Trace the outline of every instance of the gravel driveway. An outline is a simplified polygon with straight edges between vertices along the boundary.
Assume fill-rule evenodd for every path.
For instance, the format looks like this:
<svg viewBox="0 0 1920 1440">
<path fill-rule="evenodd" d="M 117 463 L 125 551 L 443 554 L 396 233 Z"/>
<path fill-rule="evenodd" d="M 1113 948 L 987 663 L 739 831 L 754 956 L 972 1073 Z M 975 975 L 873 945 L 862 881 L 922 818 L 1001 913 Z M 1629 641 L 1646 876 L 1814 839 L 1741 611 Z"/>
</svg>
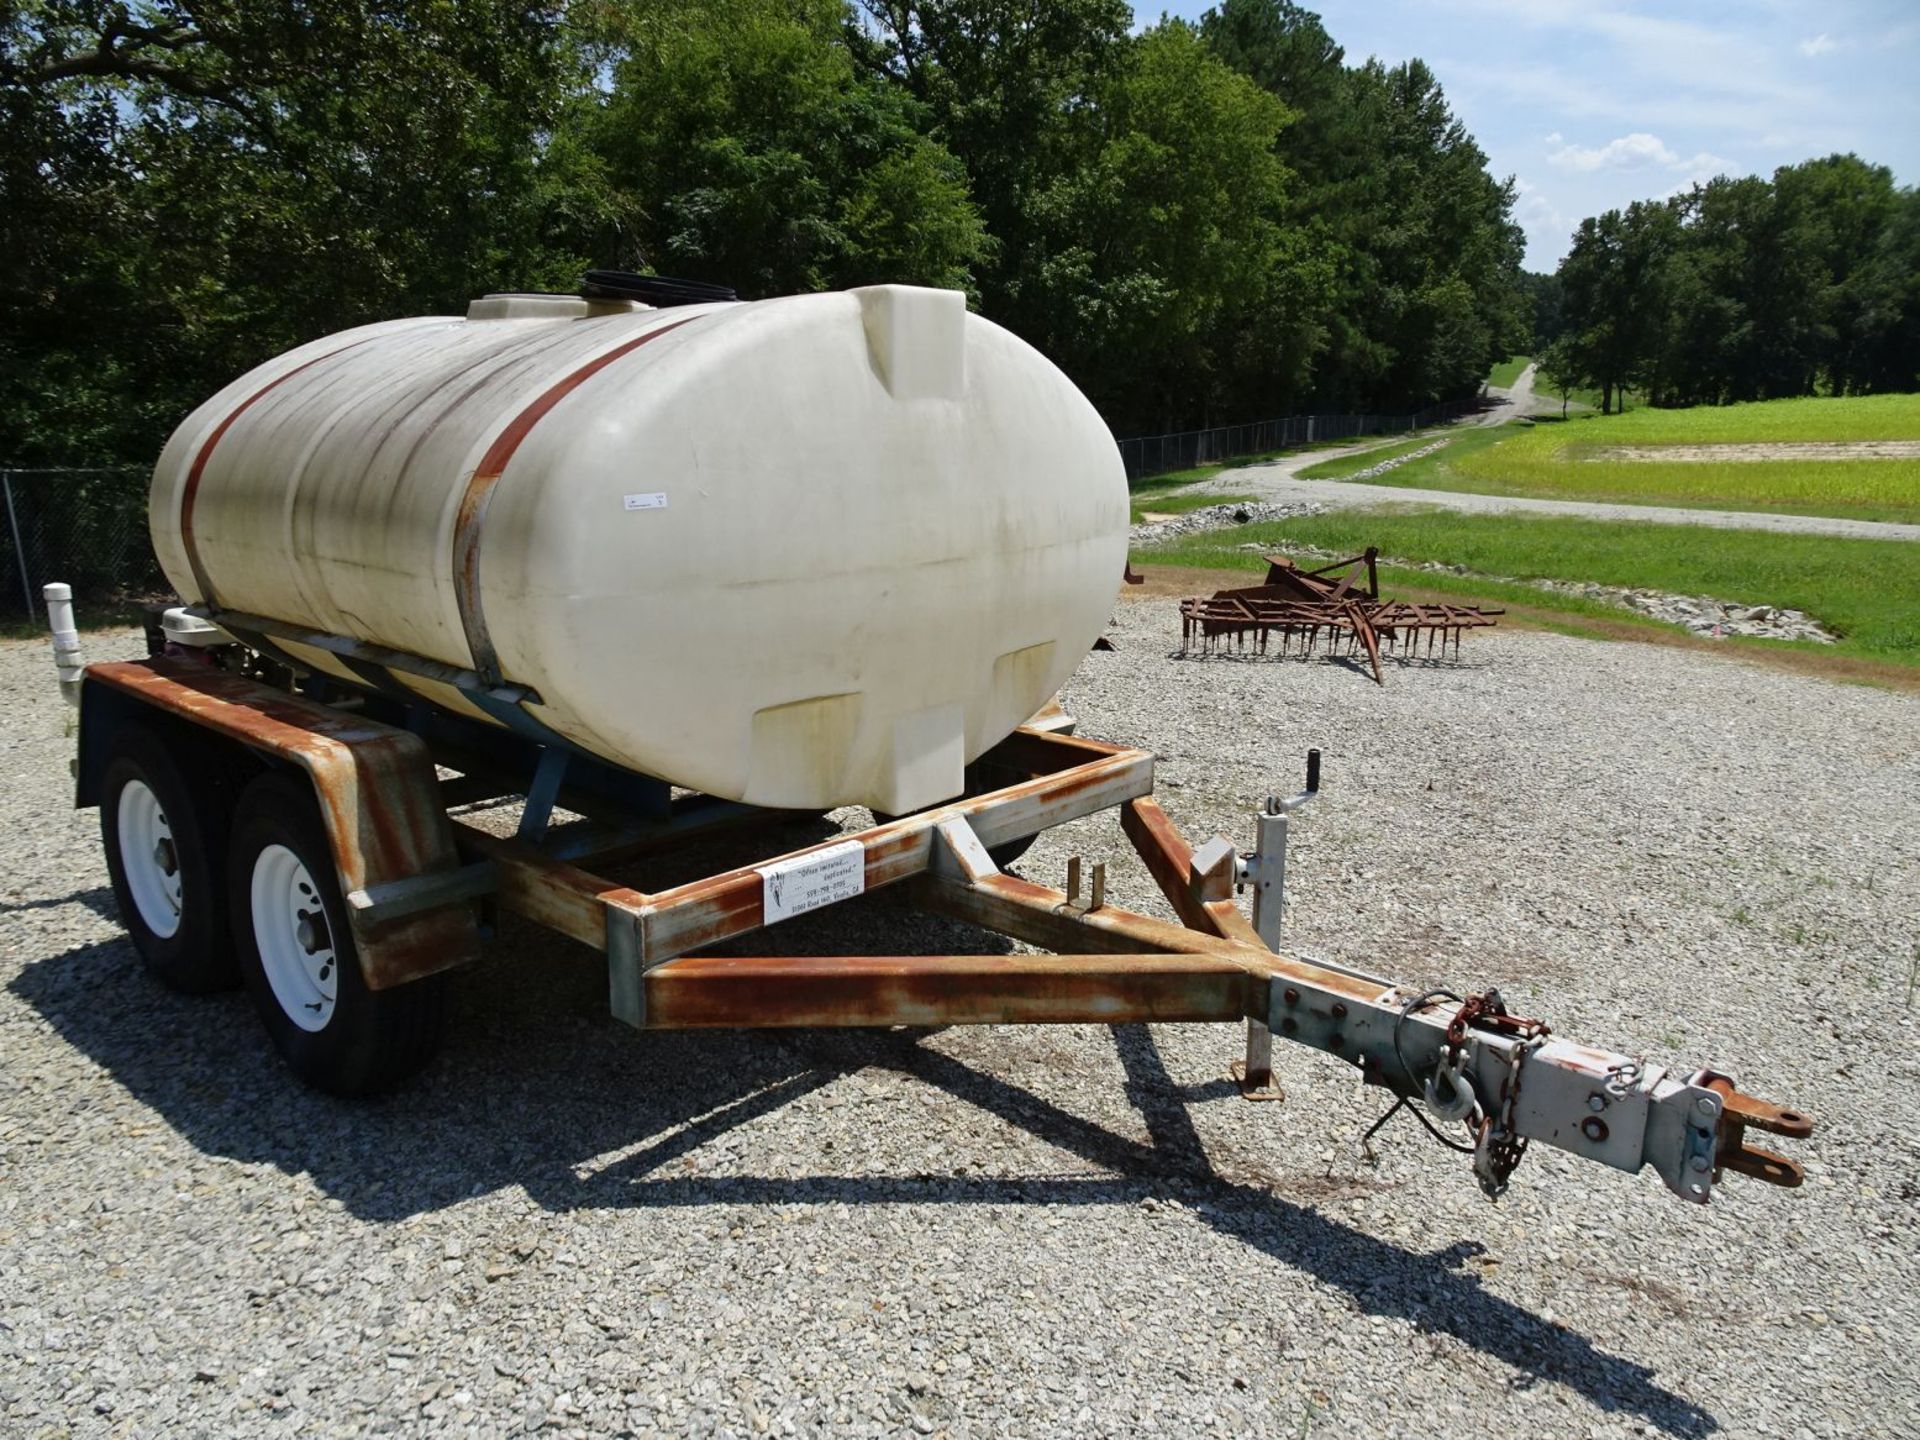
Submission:
<svg viewBox="0 0 1920 1440">
<path fill-rule="evenodd" d="M 1463 1162 L 1397 1121 L 1369 1164 L 1351 1144 L 1382 1107 L 1334 1061 L 1281 1052 L 1285 1105 L 1246 1105 L 1224 1077 L 1238 1036 L 1207 1026 L 639 1036 L 610 1021 L 594 957 L 514 925 L 455 987 L 449 1046 L 419 1084 L 383 1104 L 347 1105 L 298 1090 L 279 1067 L 239 995 L 187 1000 L 150 984 L 117 931 L 91 815 L 67 809 L 67 725 L 42 645 L 0 644 L 0 754 L 0 1434 L 627 1434 L 1913 1436 L 1920 1407 L 1920 1078 L 1911 987 L 1919 929 L 1920 701 L 1687 652 L 1508 631 L 1469 639 L 1464 664 L 1391 671 L 1382 690 L 1342 663 L 1178 661 L 1171 602 L 1123 602 L 1114 653 L 1090 655 L 1067 696 L 1086 733 L 1157 747 L 1163 802 L 1191 834 L 1250 839 L 1249 809 L 1272 783 L 1293 787 L 1308 743 L 1327 751 L 1325 796 L 1295 824 L 1293 943 L 1411 978 L 1498 985 L 1571 1037 L 1736 1069 L 1749 1089 L 1819 1117 L 1802 1192 L 1729 1182 L 1708 1210 L 1681 1205 L 1659 1186 L 1535 1151 L 1497 1206 L 1483 1201 Z M 980 938 L 873 902 L 781 927 L 791 949 L 965 947 Z M 1114 861 L 1115 898 L 1164 914 L 1110 819 L 1056 831 L 1024 867 L 1056 882 L 1070 849 Z M 93 637 L 95 659 L 135 643 Z"/>
<path fill-rule="evenodd" d="M 1867 521 L 1829 517 L 1496 495 L 1338 480 L 1306 480 L 1296 472 L 1335 454 L 1353 453 L 1344 449 L 1338 452 L 1304 453 L 1274 463 L 1227 469 L 1187 493 L 1215 493 L 1286 505 L 1317 504 L 1332 508 L 1375 507 L 1385 505 L 1429 505 L 1468 514 L 1524 514 L 1657 524 L 1676 524 L 1865 539 L 1920 541 L 1920 524 Z"/>
<path fill-rule="evenodd" d="M 1495 425 L 1531 414 L 1536 407 L 1535 389 L 1537 366 L 1530 362 L 1520 371 L 1511 387 L 1486 386 L 1486 394 L 1497 404 L 1481 416 L 1477 423 L 1484 425 Z"/>
</svg>

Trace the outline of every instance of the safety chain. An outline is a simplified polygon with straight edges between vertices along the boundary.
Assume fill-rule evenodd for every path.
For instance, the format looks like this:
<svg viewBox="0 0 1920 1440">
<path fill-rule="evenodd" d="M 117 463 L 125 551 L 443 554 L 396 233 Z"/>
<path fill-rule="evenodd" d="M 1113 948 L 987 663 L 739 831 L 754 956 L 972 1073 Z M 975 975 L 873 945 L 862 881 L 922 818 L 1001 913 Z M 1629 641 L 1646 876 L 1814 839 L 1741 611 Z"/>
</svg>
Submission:
<svg viewBox="0 0 1920 1440">
<path fill-rule="evenodd" d="M 1459 1144 L 1440 1133 L 1408 1095 L 1400 1097 L 1361 1138 L 1361 1148 L 1400 1110 L 1406 1107 L 1441 1144 L 1473 1156 L 1473 1168 L 1483 1191 L 1492 1199 L 1503 1193 L 1527 1148 L 1527 1140 L 1515 1132 L 1514 1116 L 1524 1063 L 1547 1039 L 1551 1027 L 1539 1020 L 1510 1014 L 1496 989 L 1462 999 L 1445 990 L 1433 990 L 1403 1003 L 1394 1032 L 1394 1049 L 1401 1068 L 1412 1080 L 1413 1072 L 1401 1047 L 1401 1030 L 1409 1016 L 1436 998 L 1455 1000 L 1459 1006 L 1447 1027 L 1442 1054 L 1421 1090 L 1426 1105 L 1440 1120 L 1463 1121 L 1476 1142 L 1471 1146 Z M 1497 1118 L 1485 1113 L 1468 1070 L 1467 1041 L 1470 1028 L 1511 1037 L 1510 1071 Z"/>
<path fill-rule="evenodd" d="M 1469 1027 L 1511 1036 L 1517 1043 L 1512 1048 L 1509 1074 L 1498 1116 L 1477 1115 L 1473 1122 L 1476 1132 L 1473 1167 L 1483 1191 L 1491 1200 L 1504 1192 L 1529 1143 L 1515 1132 L 1514 1117 L 1524 1061 L 1546 1041 L 1551 1028 L 1542 1021 L 1510 1014 L 1497 990 L 1491 989 L 1480 995 L 1470 995 L 1460 1006 L 1446 1032 L 1452 1068 L 1459 1067 Z"/>
<path fill-rule="evenodd" d="M 1447 1028 L 1447 1043 L 1456 1064 L 1470 1028 L 1507 1034 L 1523 1041 L 1544 1040 L 1552 1031 L 1545 1021 L 1511 1014 L 1498 990 L 1491 988 L 1482 994 L 1468 996 L 1462 1003 Z"/>
</svg>

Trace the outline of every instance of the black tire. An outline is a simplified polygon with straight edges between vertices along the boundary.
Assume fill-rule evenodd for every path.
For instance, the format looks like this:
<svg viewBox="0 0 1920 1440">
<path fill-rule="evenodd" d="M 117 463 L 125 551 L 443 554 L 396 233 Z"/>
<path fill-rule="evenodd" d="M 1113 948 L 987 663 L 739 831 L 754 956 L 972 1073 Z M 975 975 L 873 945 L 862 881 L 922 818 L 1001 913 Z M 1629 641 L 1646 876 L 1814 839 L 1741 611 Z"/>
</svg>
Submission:
<svg viewBox="0 0 1920 1440">
<path fill-rule="evenodd" d="M 100 824 L 112 889 L 125 928 L 147 970 L 169 988 L 186 993 L 207 993 L 234 987 L 240 979 L 229 926 L 226 856 L 229 816 L 225 793 L 188 754 L 176 757 L 159 731 L 135 720 L 122 725 L 110 740 L 100 788 Z M 189 783 L 182 761 L 203 779 Z"/>
<path fill-rule="evenodd" d="M 306 1085 L 341 1096 L 368 1096 L 393 1088 L 428 1062 L 437 1048 L 444 1018 L 444 976 L 433 976 L 377 992 L 366 987 L 323 823 L 309 785 L 302 779 L 270 772 L 250 782 L 235 810 L 229 864 L 231 923 L 243 979 L 270 1038 L 291 1069 Z M 299 895 L 310 898 L 316 909 L 299 910 Z M 256 906 L 256 872 L 265 898 Z M 296 869 L 280 851 L 291 852 Z"/>
</svg>

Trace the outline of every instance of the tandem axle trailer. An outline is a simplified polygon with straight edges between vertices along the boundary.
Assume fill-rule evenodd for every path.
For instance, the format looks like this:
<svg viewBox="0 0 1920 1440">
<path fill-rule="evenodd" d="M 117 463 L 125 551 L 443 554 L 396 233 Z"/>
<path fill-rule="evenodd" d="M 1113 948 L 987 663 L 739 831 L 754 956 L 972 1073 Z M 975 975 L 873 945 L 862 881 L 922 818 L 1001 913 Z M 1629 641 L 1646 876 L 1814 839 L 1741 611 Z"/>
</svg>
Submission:
<svg viewBox="0 0 1920 1440">
<path fill-rule="evenodd" d="M 1503 1191 L 1528 1145 L 1538 1142 L 1631 1174 L 1650 1166 L 1677 1197 L 1702 1204 L 1728 1172 L 1784 1187 L 1802 1182 L 1797 1163 L 1749 1141 L 1749 1131 L 1802 1139 L 1813 1132 L 1806 1115 L 1747 1095 L 1717 1070 L 1675 1071 L 1556 1035 L 1543 1021 L 1512 1014 L 1497 993 L 1426 991 L 1280 948 L 1288 816 L 1317 791 L 1317 755 L 1301 795 L 1267 800 L 1246 853 L 1219 836 L 1194 849 L 1153 799 L 1153 754 L 1065 733 L 1064 719 L 1022 727 L 972 765 L 964 798 L 650 893 L 603 876 L 607 867 L 792 816 L 684 793 L 552 743 L 430 708 L 390 679 L 363 690 L 293 670 L 264 635 L 245 642 L 175 611 L 145 661 L 81 666 L 63 587 L 49 587 L 63 687 L 80 705 L 77 804 L 98 807 L 115 894 L 136 949 L 163 982 L 192 991 L 244 981 L 281 1054 L 308 1084 L 359 1094 L 396 1085 L 433 1051 L 446 972 L 477 959 L 496 913 L 507 910 L 603 953 L 611 1013 L 639 1029 L 1208 1021 L 1245 1028 L 1242 1092 L 1271 1099 L 1273 1038 L 1321 1051 L 1455 1131 L 1488 1195 Z M 915 906 L 1055 953 L 808 956 L 703 954 L 788 918 L 888 888 Z M 1006 869 L 1042 830 L 1109 810 L 1179 919 L 1161 920 L 1113 904 L 1102 867 L 1071 862 L 1064 891 Z M 495 833 L 465 806 L 518 799 L 515 833 Z"/>
</svg>

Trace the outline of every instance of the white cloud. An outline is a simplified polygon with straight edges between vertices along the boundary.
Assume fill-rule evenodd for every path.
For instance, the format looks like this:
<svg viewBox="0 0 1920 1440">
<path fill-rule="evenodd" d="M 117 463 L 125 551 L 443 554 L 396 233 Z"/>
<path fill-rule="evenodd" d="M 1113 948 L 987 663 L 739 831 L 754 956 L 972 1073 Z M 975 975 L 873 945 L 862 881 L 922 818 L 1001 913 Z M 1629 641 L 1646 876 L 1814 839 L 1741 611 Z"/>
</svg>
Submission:
<svg viewBox="0 0 1920 1440">
<path fill-rule="evenodd" d="M 1551 199 L 1523 177 L 1516 176 L 1514 180 L 1516 196 L 1513 218 L 1527 236 L 1530 257 L 1536 252 L 1543 256 L 1555 255 L 1564 250 L 1574 222 Z M 1551 261 L 1542 261 L 1543 269 L 1553 269 Z"/>
<path fill-rule="evenodd" d="M 1515 214 L 1518 221 L 1530 232 L 1539 231 L 1553 232 L 1557 235 L 1572 228 L 1566 216 L 1549 198 L 1536 192 L 1523 198 L 1516 207 Z"/>
<path fill-rule="evenodd" d="M 1566 143 L 1548 154 L 1548 161 L 1557 167 L 1579 173 L 1652 169 L 1709 175 L 1728 168 L 1731 162 L 1705 151 L 1682 157 L 1657 136 L 1646 132 L 1631 132 L 1595 148 Z"/>
<path fill-rule="evenodd" d="M 1545 143 L 1555 145 L 1564 143 L 1564 136 L 1557 130 L 1548 134 L 1544 137 Z"/>
<path fill-rule="evenodd" d="M 1687 182 L 1703 182 L 1722 175 L 1739 175 L 1748 173 L 1748 167 L 1707 152 L 1701 152 L 1670 168 L 1686 177 Z"/>
<path fill-rule="evenodd" d="M 1798 46 L 1800 53 L 1810 59 L 1839 48 L 1825 31 L 1814 37 L 1801 41 Z"/>
<path fill-rule="evenodd" d="M 1607 169 L 1641 168 L 1650 165 L 1665 167 L 1675 164 L 1680 158 L 1657 137 L 1645 132 L 1632 132 L 1594 149 L 1566 143 L 1549 155 L 1549 161 L 1558 167 L 1584 173 Z"/>
</svg>

